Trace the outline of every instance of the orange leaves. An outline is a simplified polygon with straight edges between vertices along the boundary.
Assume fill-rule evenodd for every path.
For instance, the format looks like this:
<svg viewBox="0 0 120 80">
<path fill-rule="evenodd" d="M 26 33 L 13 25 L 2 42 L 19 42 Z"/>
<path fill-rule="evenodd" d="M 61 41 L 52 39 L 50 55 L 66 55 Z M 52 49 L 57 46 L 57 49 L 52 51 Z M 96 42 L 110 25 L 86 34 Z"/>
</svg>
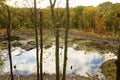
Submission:
<svg viewBox="0 0 120 80">
<path fill-rule="evenodd" d="M 95 21 L 97 30 L 103 30 L 105 27 L 105 21 L 100 17 L 95 17 Z"/>
<path fill-rule="evenodd" d="M 7 31 L 7 29 L 5 27 L 4 29 L 0 29 L 0 35 L 2 33 L 6 33 Z"/>
</svg>

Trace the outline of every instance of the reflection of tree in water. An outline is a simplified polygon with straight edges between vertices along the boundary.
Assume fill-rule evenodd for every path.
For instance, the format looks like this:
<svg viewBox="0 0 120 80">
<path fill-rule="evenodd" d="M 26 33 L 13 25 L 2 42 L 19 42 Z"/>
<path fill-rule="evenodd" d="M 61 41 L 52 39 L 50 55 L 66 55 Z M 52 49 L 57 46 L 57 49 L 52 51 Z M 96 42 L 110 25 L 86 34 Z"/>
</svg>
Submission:
<svg viewBox="0 0 120 80">
<path fill-rule="evenodd" d="M 4 63 L 2 57 L 1 50 L 0 52 L 0 75 L 3 71 L 3 66 L 2 66 Z"/>
<path fill-rule="evenodd" d="M 67 75 L 85 75 L 83 74 L 87 75 L 86 72 L 88 72 L 91 76 L 91 72 L 89 71 L 93 71 L 95 74 L 94 69 L 94 68 L 99 67 L 99 63 L 101 64 L 100 62 L 102 57 L 102 60 L 104 56 L 102 55 L 104 54 L 95 53 L 91 53 L 84 51 L 81 52 L 80 50 L 76 50 L 71 47 L 69 48 L 68 49 L 68 60 Z M 16 61 L 18 62 L 14 64 L 16 65 L 16 67 L 20 74 L 26 74 L 31 73 L 33 69 L 30 67 L 35 67 L 34 65 L 36 64 L 34 64 L 35 58 L 35 54 L 34 56 L 35 49 L 28 51 L 23 51 L 21 52 L 22 48 L 21 50 L 21 48 L 16 48 L 16 50 L 14 49 L 12 54 L 13 58 L 13 62 Z M 52 74 L 53 73 L 54 75 L 54 63 L 55 61 L 54 54 L 55 56 L 54 52 L 55 46 L 50 47 L 49 49 L 45 49 L 44 51 L 43 62 L 45 63 L 42 63 L 46 65 L 44 67 L 45 71 L 43 71 L 47 74 L 48 73 Z M 62 48 L 60 48 L 60 66 L 64 65 L 62 64 L 63 60 L 62 62 L 63 58 L 63 53 L 64 49 Z M 111 54 L 107 55 L 109 56 L 106 56 L 104 60 L 108 58 L 115 57 Z M 7 53 L 8 52 L 4 50 L 2 53 L 4 53 L 4 57 L 5 55 L 5 53 L 8 57 Z M 20 66 L 23 65 L 23 67 L 21 71 Z M 20 54 L 20 53 L 22 54 L 18 56 L 15 56 L 19 54 Z M 62 71 L 60 68 L 60 73 L 62 73 Z M 9 60 L 8 59 L 6 60 L 5 61 L 5 62 Z M 6 64 L 5 67 L 8 67 Z M 23 60 L 26 62 L 21 61 Z M 23 64 L 20 63 L 23 62 Z M 29 68 L 29 69 L 27 68 L 28 66 Z M 32 63 L 33 65 L 31 65 Z M 86 60 L 83 60 L 84 59 Z M 14 70 L 15 72 L 15 69 Z"/>
</svg>

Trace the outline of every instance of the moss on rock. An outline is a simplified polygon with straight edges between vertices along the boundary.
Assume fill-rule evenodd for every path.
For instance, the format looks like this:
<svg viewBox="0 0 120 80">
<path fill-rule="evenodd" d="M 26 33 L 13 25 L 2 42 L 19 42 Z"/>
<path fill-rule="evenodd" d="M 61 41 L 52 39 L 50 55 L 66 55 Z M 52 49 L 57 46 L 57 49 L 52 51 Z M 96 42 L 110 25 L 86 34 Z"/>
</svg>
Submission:
<svg viewBox="0 0 120 80">
<path fill-rule="evenodd" d="M 115 80 L 116 78 L 116 61 L 117 60 L 114 59 L 110 60 L 102 64 L 101 69 L 102 67 L 102 73 L 106 76 L 106 80 Z"/>
</svg>

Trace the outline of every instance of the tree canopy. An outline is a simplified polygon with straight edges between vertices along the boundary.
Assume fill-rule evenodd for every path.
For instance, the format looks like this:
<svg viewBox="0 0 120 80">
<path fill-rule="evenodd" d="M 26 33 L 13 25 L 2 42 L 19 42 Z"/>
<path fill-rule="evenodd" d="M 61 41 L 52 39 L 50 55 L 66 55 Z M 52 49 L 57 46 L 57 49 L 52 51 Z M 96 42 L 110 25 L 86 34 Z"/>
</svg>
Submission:
<svg viewBox="0 0 120 80">
<path fill-rule="evenodd" d="M 114 32 L 118 31 L 118 24 L 119 26 L 118 21 L 119 19 L 116 17 L 117 13 L 120 13 L 120 3 L 116 3 L 114 4 L 110 2 L 105 2 L 101 4 L 99 4 L 99 5 L 95 7 L 91 6 L 79 6 L 72 8 L 70 8 L 70 27 L 73 28 L 81 29 L 86 30 L 90 30 L 105 31 L 105 30 L 112 31 L 116 31 Z M 30 11 L 34 9 L 32 8 L 16 8 L 10 7 L 12 18 L 12 24 L 13 28 L 32 28 L 33 26 L 33 21 L 31 16 L 34 14 Z M 43 27 L 50 27 L 51 24 L 50 19 L 51 19 L 50 16 L 50 7 L 47 7 L 42 9 L 43 13 Z M 59 20 L 57 21 L 55 22 L 61 22 L 59 23 L 64 24 L 65 16 L 65 8 L 55 8 L 55 16 L 57 16 L 55 20 Z M 6 27 L 6 11 L 4 7 L 0 7 L 0 28 L 2 28 Z M 1 0 L 0 3 L 2 3 L 6 0 Z M 62 27 L 63 27 L 63 25 L 59 26 Z M 39 8 L 38 10 L 40 10 Z M 38 13 L 37 15 L 39 15 Z M 60 18 L 57 18 L 58 17 Z M 39 21 L 39 18 L 38 19 Z M 59 21 L 60 20 L 62 21 Z"/>
</svg>

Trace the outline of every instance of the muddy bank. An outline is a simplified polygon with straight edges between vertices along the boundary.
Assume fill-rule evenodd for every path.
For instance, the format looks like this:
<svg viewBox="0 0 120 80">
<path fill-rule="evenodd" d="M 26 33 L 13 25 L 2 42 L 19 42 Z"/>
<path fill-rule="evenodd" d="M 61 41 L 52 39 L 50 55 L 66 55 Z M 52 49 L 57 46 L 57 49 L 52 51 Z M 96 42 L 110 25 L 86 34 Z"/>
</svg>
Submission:
<svg viewBox="0 0 120 80">
<path fill-rule="evenodd" d="M 36 80 L 37 75 L 35 74 L 30 74 L 28 75 L 14 75 L 14 78 L 20 80 Z M 94 80 L 98 78 L 92 77 L 90 78 L 77 75 L 73 76 L 66 76 L 66 80 Z M 56 80 L 55 77 L 55 75 L 54 74 L 50 75 L 51 74 L 45 74 L 44 72 L 43 77 L 43 79 L 46 80 Z M 0 80 L 8 80 L 9 75 L 8 77 L 8 75 L 3 75 L 5 76 L 0 76 Z M 62 76 L 60 74 L 60 79 L 62 79 Z"/>
<path fill-rule="evenodd" d="M 117 40 L 114 39 L 104 38 L 96 36 L 91 36 L 86 34 L 82 34 L 74 32 L 69 31 L 68 47 L 69 46 L 71 46 L 72 47 L 73 45 L 76 50 L 85 50 L 89 51 L 98 50 L 104 53 L 109 52 L 117 53 L 115 52 L 117 52 L 118 45 L 116 44 L 118 44 Z M 34 48 L 35 48 L 35 35 L 34 30 L 30 29 L 28 30 L 16 30 L 12 31 L 11 36 L 12 34 L 12 42 L 11 42 L 13 47 L 15 46 L 20 47 L 26 50 L 30 50 Z M 52 43 L 53 44 L 55 41 L 54 32 L 50 32 L 50 30 L 44 30 L 43 33 L 43 41 L 44 39 L 43 44 L 46 46 L 44 47 L 48 47 L 48 44 L 50 47 Z M 5 35 L 1 34 L 0 33 L 0 38 L 3 38 L 1 39 L 0 40 L 1 40 L 0 43 L 5 44 L 6 48 L 7 46 L 6 47 L 7 43 L 7 36 L 4 34 Z M 60 31 L 60 47 L 63 47 L 64 43 L 64 32 L 62 31 Z M 22 43 L 19 41 L 23 40 L 21 41 L 27 41 L 27 44 Z M 74 46 L 75 45 L 77 46 Z"/>
<path fill-rule="evenodd" d="M 105 37 L 107 38 L 104 38 L 100 36 L 91 35 L 87 34 L 77 33 L 79 32 L 74 32 L 71 30 L 69 30 L 69 35 L 68 33 L 69 37 L 79 38 L 87 40 L 99 41 L 100 42 L 107 43 L 111 45 L 117 45 L 118 44 L 118 40 L 117 39 L 109 38 Z M 25 30 L 13 30 L 11 33 L 11 34 L 13 37 L 13 39 L 18 39 L 22 38 L 25 39 L 29 39 L 33 38 L 34 40 L 35 36 L 35 33 L 33 29 L 27 29 Z M 52 31 L 48 29 L 43 29 L 43 35 L 49 35 L 50 38 L 52 35 L 55 35 L 54 31 L 50 32 Z M 5 38 L 6 40 L 6 33 L 2 33 L 1 35 L 0 33 L 0 38 L 1 40 Z M 64 36 L 64 30 L 60 30 L 60 35 L 63 36 Z"/>
</svg>

